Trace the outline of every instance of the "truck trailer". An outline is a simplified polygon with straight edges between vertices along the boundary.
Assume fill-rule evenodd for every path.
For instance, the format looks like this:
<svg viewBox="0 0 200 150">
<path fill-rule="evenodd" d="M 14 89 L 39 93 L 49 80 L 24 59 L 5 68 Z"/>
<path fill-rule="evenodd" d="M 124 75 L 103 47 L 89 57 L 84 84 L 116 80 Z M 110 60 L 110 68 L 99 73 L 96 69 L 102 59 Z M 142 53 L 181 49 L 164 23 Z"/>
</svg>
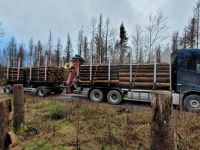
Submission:
<svg viewBox="0 0 200 150">
<path fill-rule="evenodd" d="M 91 101 L 96 102 L 101 102 L 105 100 L 109 103 L 115 105 L 120 104 L 122 100 L 142 101 L 149 102 L 151 101 L 151 94 L 152 90 L 168 90 L 172 92 L 173 104 L 178 105 L 182 107 L 187 110 L 192 111 L 200 112 L 200 50 L 196 49 L 183 49 L 175 51 L 171 54 L 171 63 L 167 64 L 166 63 L 162 64 L 157 63 L 151 64 L 133 64 L 131 63 L 127 65 L 122 64 L 114 65 L 110 64 L 110 60 L 108 64 L 104 64 L 94 65 L 91 62 L 90 65 L 82 65 L 78 58 L 74 62 L 76 67 L 71 73 L 68 78 L 67 83 L 67 92 L 68 94 L 76 92 L 85 94 Z"/>
</svg>

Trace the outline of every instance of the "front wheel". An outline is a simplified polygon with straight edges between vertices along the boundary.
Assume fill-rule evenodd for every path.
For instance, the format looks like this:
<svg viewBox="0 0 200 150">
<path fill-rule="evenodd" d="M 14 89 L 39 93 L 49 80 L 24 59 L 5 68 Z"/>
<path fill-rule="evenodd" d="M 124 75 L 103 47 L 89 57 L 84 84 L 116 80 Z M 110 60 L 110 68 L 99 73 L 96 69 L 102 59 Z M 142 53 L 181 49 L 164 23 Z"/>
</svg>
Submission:
<svg viewBox="0 0 200 150">
<path fill-rule="evenodd" d="M 184 100 L 184 108 L 189 111 L 198 112 L 200 112 L 200 96 L 198 95 L 188 95 L 190 96 L 186 96 L 186 98 Z"/>
<path fill-rule="evenodd" d="M 90 93 L 90 100 L 94 102 L 97 102 L 98 103 L 103 101 L 103 92 L 101 90 L 97 89 L 93 89 Z"/>
<path fill-rule="evenodd" d="M 120 104 L 122 100 L 122 96 L 120 92 L 116 90 L 112 90 L 108 92 L 107 96 L 107 100 L 110 104 L 115 105 Z"/>
</svg>

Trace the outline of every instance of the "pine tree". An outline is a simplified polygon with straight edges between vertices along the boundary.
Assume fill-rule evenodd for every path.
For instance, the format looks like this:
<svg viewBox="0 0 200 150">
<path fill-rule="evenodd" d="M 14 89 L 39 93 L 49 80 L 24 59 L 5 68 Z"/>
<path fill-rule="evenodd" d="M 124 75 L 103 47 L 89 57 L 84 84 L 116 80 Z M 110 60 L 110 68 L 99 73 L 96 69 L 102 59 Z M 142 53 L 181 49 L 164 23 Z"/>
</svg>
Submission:
<svg viewBox="0 0 200 150">
<path fill-rule="evenodd" d="M 72 56 L 72 44 L 70 36 L 70 35 L 68 32 L 67 44 L 65 52 L 66 55 L 65 60 L 66 63 L 69 63 Z"/>
<path fill-rule="evenodd" d="M 40 66 L 44 65 L 44 58 L 42 54 L 43 54 L 43 48 L 41 43 L 40 40 L 36 43 L 38 44 L 35 46 L 34 59 L 34 66 Z"/>
<path fill-rule="evenodd" d="M 51 65 L 52 59 L 52 54 L 53 42 L 53 38 L 51 30 L 49 32 L 48 47 L 48 48 L 46 52 L 47 56 L 47 64 L 48 66 Z"/>
<path fill-rule="evenodd" d="M 120 27 L 120 42 L 119 40 L 120 55 L 119 62 L 121 63 L 125 62 L 124 59 L 125 61 L 125 57 L 127 53 L 128 48 L 127 44 L 128 40 L 127 34 L 124 26 L 123 23 L 122 23 Z"/>
<path fill-rule="evenodd" d="M 12 67 L 16 67 L 17 65 L 17 49 L 16 42 L 14 37 L 11 37 L 11 39 L 9 43 L 7 48 L 8 54 L 10 65 Z"/>
<path fill-rule="evenodd" d="M 61 41 L 59 38 L 56 46 L 55 55 L 55 60 L 56 66 L 60 66 L 61 62 L 60 64 L 61 60 L 61 50 L 62 48 Z"/>
<path fill-rule="evenodd" d="M 19 47 L 19 51 L 17 57 L 18 55 L 18 61 L 20 57 L 20 61 L 19 64 L 20 62 L 20 67 L 23 67 L 24 65 L 25 56 L 25 52 L 23 44 L 22 43 Z"/>
<path fill-rule="evenodd" d="M 95 18 L 92 18 L 91 23 L 91 34 L 90 49 L 90 57 L 92 53 L 92 62 L 96 61 L 94 56 L 95 44 L 95 38 L 96 26 L 96 22 L 97 22 Z"/>
</svg>

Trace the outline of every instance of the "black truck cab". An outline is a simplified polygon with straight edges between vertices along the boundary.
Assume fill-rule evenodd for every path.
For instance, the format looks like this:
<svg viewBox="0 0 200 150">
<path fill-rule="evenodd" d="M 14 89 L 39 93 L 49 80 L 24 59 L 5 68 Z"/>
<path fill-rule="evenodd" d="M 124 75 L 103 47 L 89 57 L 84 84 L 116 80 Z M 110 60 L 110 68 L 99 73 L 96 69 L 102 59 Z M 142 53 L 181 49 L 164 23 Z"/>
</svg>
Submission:
<svg viewBox="0 0 200 150">
<path fill-rule="evenodd" d="M 183 49 L 175 51 L 171 54 L 171 63 L 172 83 L 172 89 L 173 91 L 182 95 L 182 105 L 187 109 L 191 110 L 200 111 L 200 50 L 198 49 Z"/>
</svg>

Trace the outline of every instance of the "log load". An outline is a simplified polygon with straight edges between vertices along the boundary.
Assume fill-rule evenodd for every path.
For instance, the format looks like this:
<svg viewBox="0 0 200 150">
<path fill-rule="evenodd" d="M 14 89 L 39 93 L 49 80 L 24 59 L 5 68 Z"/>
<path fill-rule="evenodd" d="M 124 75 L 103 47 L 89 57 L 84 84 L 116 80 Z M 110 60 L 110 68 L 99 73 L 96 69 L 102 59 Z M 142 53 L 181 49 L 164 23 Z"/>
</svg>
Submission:
<svg viewBox="0 0 200 150">
<path fill-rule="evenodd" d="M 46 72 L 47 72 L 46 77 L 46 81 L 45 78 L 45 67 L 40 67 L 32 68 L 32 72 L 31 81 L 34 82 L 46 82 L 44 81 L 48 82 L 57 83 L 62 83 L 66 81 L 67 79 L 67 71 L 62 67 L 58 67 L 48 66 Z M 30 75 L 30 70 L 28 67 L 26 70 L 26 79 L 28 82 Z"/>
<path fill-rule="evenodd" d="M 9 68 L 9 70 L 6 69 L 8 68 L 5 68 L 4 73 L 5 78 L 7 78 L 7 71 L 8 73 L 8 77 L 7 81 L 13 82 L 16 83 L 25 83 L 29 81 L 34 82 L 42 82 L 57 83 L 61 83 L 66 82 L 68 76 L 68 72 L 62 67 L 58 67 L 48 66 L 46 72 L 46 81 L 45 78 L 45 67 L 36 67 L 31 69 L 31 81 L 30 78 L 30 68 L 20 68 L 19 75 L 19 80 L 17 80 L 18 73 L 18 69 L 16 68 Z"/>
<path fill-rule="evenodd" d="M 111 68 L 110 73 L 110 83 L 113 85 L 117 85 L 123 87 L 129 87 L 129 86 L 137 88 L 152 88 L 154 84 L 153 82 L 154 74 L 154 64 L 132 64 L 132 82 L 130 82 L 130 65 L 128 64 L 122 64 L 118 65 L 111 65 L 110 68 Z M 90 82 L 90 66 L 88 65 L 82 65 L 80 68 L 79 76 L 80 74 L 79 82 L 80 86 L 82 84 L 105 84 L 109 83 L 108 78 L 108 65 L 104 64 L 105 65 L 93 65 L 92 68 L 92 79 Z M 169 68 L 169 64 L 163 63 L 159 63 L 161 64 L 157 64 L 157 71 L 156 75 L 157 79 L 156 86 L 158 88 L 169 88 L 170 84 Z"/>
<path fill-rule="evenodd" d="M 14 67 L 10 68 L 7 70 L 7 68 L 4 69 L 4 74 L 6 79 L 9 81 L 16 82 L 14 81 L 24 82 L 25 80 L 25 72 L 24 68 L 20 68 L 19 71 L 19 81 L 18 78 L 18 68 L 12 68 Z M 7 71 L 8 73 L 8 80 L 7 77 Z"/>
</svg>

